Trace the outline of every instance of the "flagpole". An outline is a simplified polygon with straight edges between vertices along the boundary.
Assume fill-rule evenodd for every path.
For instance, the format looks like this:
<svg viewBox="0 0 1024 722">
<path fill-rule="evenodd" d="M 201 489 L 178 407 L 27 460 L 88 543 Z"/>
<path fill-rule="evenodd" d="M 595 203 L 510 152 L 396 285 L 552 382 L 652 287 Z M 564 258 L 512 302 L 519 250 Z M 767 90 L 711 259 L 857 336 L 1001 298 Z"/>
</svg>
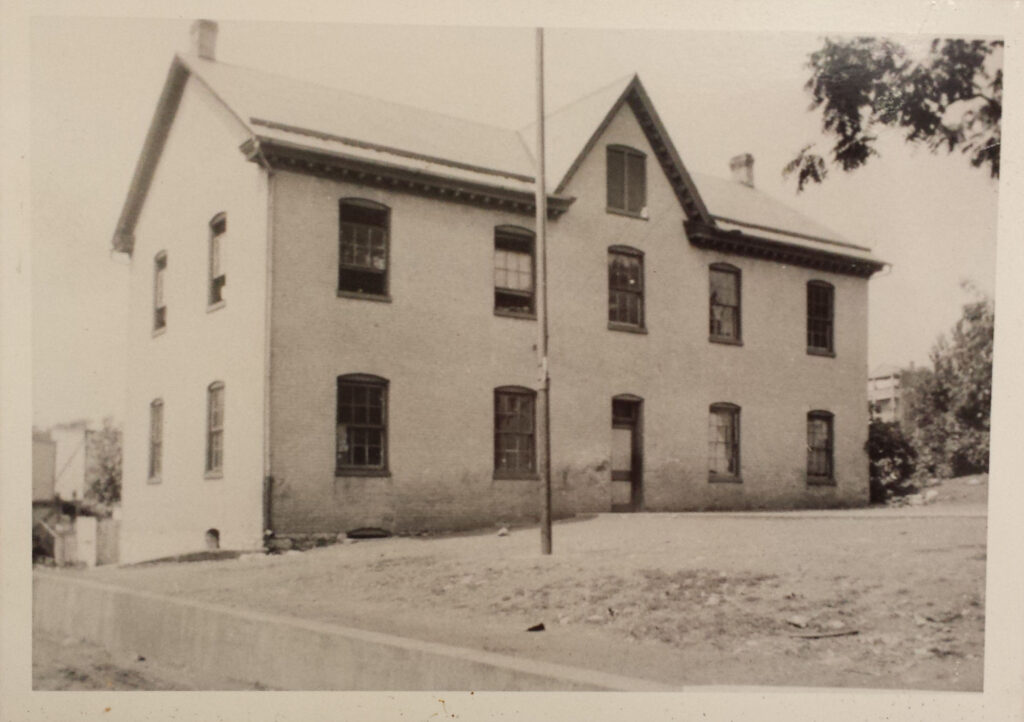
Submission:
<svg viewBox="0 0 1024 722">
<path fill-rule="evenodd" d="M 540 518 L 542 555 L 552 554 L 552 537 L 551 514 L 552 501 L 551 478 L 550 397 L 550 379 L 548 364 L 547 264 L 546 241 L 547 201 L 545 182 L 544 86 L 543 81 L 543 29 L 538 27 L 536 31 L 537 107 L 536 170 L 536 233 L 538 302 L 537 307 L 539 337 L 537 347 L 539 356 L 540 390 L 539 398 L 541 409 L 540 417 L 542 436 L 542 484 Z"/>
</svg>

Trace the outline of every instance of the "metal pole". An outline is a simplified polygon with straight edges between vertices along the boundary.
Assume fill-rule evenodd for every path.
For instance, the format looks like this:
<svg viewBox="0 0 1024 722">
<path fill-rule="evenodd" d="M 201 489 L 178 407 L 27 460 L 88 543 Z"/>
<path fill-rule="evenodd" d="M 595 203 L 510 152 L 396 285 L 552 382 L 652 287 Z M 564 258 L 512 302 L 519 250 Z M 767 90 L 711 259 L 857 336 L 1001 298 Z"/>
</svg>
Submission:
<svg viewBox="0 0 1024 722">
<path fill-rule="evenodd" d="M 539 337 L 537 347 L 540 360 L 540 423 L 542 435 L 542 486 L 540 522 L 542 555 L 552 554 L 552 537 L 551 514 L 552 501 L 551 478 L 550 407 L 550 379 L 548 368 L 547 260 L 546 249 L 546 226 L 547 212 L 545 176 L 544 96 L 543 73 L 543 28 L 536 28 L 537 73 L 537 144 L 536 204 L 537 279 L 540 292 L 537 305 Z"/>
</svg>

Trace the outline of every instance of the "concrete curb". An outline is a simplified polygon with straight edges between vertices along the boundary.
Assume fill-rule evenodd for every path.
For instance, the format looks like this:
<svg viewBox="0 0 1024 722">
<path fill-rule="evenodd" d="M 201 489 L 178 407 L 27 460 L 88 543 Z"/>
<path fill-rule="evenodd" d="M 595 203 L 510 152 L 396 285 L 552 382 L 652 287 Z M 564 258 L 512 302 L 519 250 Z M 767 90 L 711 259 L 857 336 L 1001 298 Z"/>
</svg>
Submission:
<svg viewBox="0 0 1024 722">
<path fill-rule="evenodd" d="M 85 639 L 112 650 L 133 652 L 219 678 L 229 677 L 289 690 L 560 690 L 682 691 L 676 687 L 639 679 L 346 627 L 142 592 L 52 572 L 34 572 L 33 629 Z"/>
</svg>

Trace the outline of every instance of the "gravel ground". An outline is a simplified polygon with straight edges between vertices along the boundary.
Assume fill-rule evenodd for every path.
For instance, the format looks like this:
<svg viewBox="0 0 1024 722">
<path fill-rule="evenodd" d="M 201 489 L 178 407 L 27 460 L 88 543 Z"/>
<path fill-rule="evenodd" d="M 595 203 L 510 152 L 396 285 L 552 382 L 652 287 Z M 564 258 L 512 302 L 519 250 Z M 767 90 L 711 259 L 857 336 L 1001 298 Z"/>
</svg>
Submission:
<svg viewBox="0 0 1024 722">
<path fill-rule="evenodd" d="M 516 529 L 504 537 L 494 533 L 372 540 L 274 556 L 248 556 L 233 560 L 161 564 L 70 573 L 134 588 L 568 664 L 681 685 L 776 685 L 981 691 L 982 685 L 986 540 L 985 485 L 958 480 L 939 487 L 939 499 L 928 507 L 768 514 L 613 514 L 555 524 L 553 556 L 541 557 L 538 529 Z M 526 629 L 541 622 L 545 631 L 530 634 Z"/>
</svg>

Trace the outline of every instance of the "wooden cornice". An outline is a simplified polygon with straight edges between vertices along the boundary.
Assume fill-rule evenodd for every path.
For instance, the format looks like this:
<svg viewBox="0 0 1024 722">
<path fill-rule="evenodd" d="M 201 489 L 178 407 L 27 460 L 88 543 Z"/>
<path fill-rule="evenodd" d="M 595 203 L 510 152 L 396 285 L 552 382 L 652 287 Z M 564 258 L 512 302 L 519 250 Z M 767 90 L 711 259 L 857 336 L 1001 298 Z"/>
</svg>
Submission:
<svg viewBox="0 0 1024 722">
<path fill-rule="evenodd" d="M 810 248 L 751 235 L 738 230 L 727 230 L 697 221 L 685 221 L 684 228 L 690 243 L 696 247 L 836 273 L 868 278 L 886 265 L 879 261 L 854 257 L 838 251 Z"/>
<path fill-rule="evenodd" d="M 458 179 L 390 164 L 323 150 L 318 150 L 267 137 L 257 137 L 244 142 L 240 149 L 251 160 L 263 159 L 273 168 L 352 182 L 465 204 L 528 215 L 535 214 L 535 200 L 532 192 L 515 190 L 480 182 Z M 574 198 L 556 195 L 548 195 L 548 216 L 553 219 L 560 217 L 573 202 Z"/>
</svg>

